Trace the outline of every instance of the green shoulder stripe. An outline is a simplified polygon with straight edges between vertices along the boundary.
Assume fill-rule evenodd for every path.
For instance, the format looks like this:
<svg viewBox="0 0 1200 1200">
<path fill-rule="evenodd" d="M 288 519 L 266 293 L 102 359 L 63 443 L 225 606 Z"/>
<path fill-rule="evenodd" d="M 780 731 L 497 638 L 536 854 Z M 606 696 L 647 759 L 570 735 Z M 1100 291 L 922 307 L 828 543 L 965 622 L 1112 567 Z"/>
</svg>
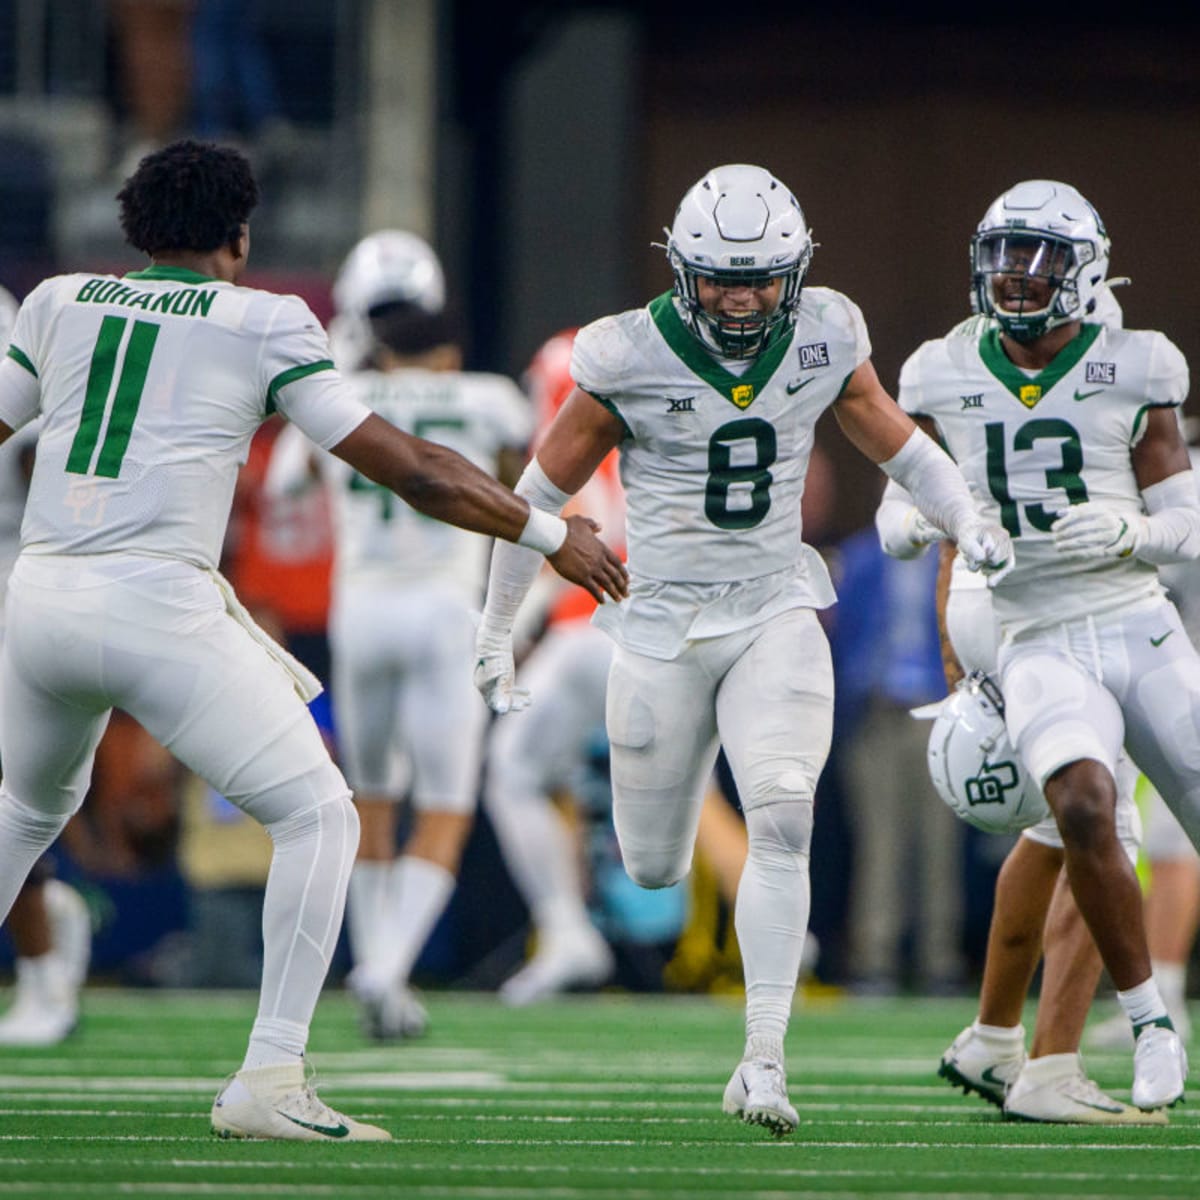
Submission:
<svg viewBox="0 0 1200 1200">
<path fill-rule="evenodd" d="M 751 365 L 745 373 L 736 375 L 728 371 L 708 353 L 682 321 L 673 302 L 673 293 L 667 292 L 653 299 L 649 306 L 650 315 L 668 346 L 691 371 L 740 409 L 745 409 L 774 374 L 792 341 L 793 328 L 789 326 Z"/>
<path fill-rule="evenodd" d="M 32 361 L 15 345 L 10 344 L 7 350 L 7 356 L 11 358 L 24 368 L 36 378 L 38 378 L 38 373 Z"/>
<path fill-rule="evenodd" d="M 278 394 L 280 390 L 295 381 L 321 371 L 334 369 L 334 363 L 330 360 L 323 360 L 312 363 L 293 367 L 282 372 L 274 378 L 268 386 L 267 405 L 267 411 L 270 415 L 276 410 Z"/>
</svg>

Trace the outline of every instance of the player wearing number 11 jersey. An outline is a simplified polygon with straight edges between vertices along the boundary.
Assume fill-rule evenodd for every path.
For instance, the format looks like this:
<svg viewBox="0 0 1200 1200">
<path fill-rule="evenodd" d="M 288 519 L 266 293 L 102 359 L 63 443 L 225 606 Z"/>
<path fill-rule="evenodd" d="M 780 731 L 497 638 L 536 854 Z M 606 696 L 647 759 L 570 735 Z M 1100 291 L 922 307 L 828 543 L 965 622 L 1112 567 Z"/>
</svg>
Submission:
<svg viewBox="0 0 1200 1200">
<path fill-rule="evenodd" d="M 123 278 L 71 274 L 44 281 L 22 305 L 0 373 L 0 442 L 40 413 L 43 421 L 18 558 L 10 581 L 0 681 L 4 702 L 0 723 L 0 918 L 34 863 L 84 801 L 97 745 L 114 706 L 129 713 L 182 762 L 267 828 L 275 844 L 263 911 L 264 963 L 260 1006 L 243 1064 L 212 1105 L 213 1130 L 228 1136 L 334 1141 L 387 1140 L 387 1132 L 343 1116 L 319 1101 L 306 1077 L 304 1054 L 312 1015 L 337 938 L 359 829 L 349 792 L 304 703 L 320 686 L 250 619 L 216 568 L 238 471 L 254 431 L 277 408 L 319 444 L 428 515 L 480 532 L 535 544 L 594 594 L 624 595 L 624 570 L 581 517 L 554 526 L 462 456 L 394 428 L 347 392 L 331 362 L 324 332 L 303 301 L 238 286 L 249 254 L 249 218 L 259 194 L 247 160 L 236 150 L 183 140 L 144 158 L 119 195 L 125 237 L 151 258 L 150 268 Z"/>
<path fill-rule="evenodd" d="M 606 700 L 615 823 L 626 871 L 642 887 L 670 886 L 689 870 L 704 791 L 720 742 L 728 756 L 746 815 L 749 847 L 734 918 L 747 982 L 745 1054 L 725 1089 L 724 1111 L 785 1134 L 798 1124 L 784 1086 L 784 1042 L 809 916 L 808 863 L 815 787 L 829 750 L 833 694 L 829 651 L 814 610 L 834 602 L 833 590 L 818 557 L 802 543 L 800 504 L 817 418 L 830 407 L 856 447 L 910 487 L 925 516 L 956 537 L 974 567 L 999 567 L 1008 557 L 1008 536 L 977 516 L 961 475 L 933 442 L 918 431 L 878 383 L 861 313 L 849 299 L 829 289 L 802 287 L 814 247 L 799 204 L 787 188 L 763 168 L 739 164 L 713 169 L 685 195 L 667 239 L 676 288 L 647 307 L 595 322 L 578 333 L 571 366 L 576 385 L 516 488 L 535 505 L 556 512 L 617 446 L 626 498 L 631 597 L 619 610 L 606 607 L 595 618 L 616 640 Z M 536 558 L 496 548 L 477 646 L 476 682 L 496 711 L 509 711 L 524 699 L 513 687 L 511 633 L 514 614 L 538 567 Z"/>
<path fill-rule="evenodd" d="M 1108 267 L 1109 239 L 1093 207 L 1072 187 L 1052 180 L 1030 180 L 1011 188 L 992 204 L 972 241 L 974 301 L 981 316 L 992 320 L 924 344 L 902 368 L 899 401 L 915 417 L 933 422 L 970 484 L 982 514 L 999 520 L 1013 539 L 1013 569 L 994 581 L 994 611 L 1000 635 L 998 662 L 1009 734 L 1030 773 L 1042 787 L 1061 834 L 1070 886 L 1137 1036 L 1132 1100 L 1146 1111 L 1171 1105 L 1181 1097 L 1188 1065 L 1150 972 L 1137 879 L 1117 837 L 1115 767 L 1122 745 L 1163 796 L 1195 842 L 1200 843 L 1200 660 L 1158 580 L 1158 566 L 1200 557 L 1200 507 L 1176 413 L 1189 387 L 1186 362 L 1163 334 L 1098 323 L 1097 308 Z"/>
</svg>

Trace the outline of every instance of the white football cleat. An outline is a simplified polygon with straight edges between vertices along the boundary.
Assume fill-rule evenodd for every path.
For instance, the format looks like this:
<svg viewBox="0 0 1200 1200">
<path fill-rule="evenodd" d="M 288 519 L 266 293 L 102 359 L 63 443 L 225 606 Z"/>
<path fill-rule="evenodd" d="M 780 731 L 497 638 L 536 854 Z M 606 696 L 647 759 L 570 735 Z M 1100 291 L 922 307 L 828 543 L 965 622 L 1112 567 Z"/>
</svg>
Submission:
<svg viewBox="0 0 1200 1200">
<path fill-rule="evenodd" d="M 1007 1093 L 1003 1106 L 1007 1118 L 1035 1122 L 1098 1125 L 1165 1125 L 1168 1117 L 1160 1110 L 1147 1112 L 1116 1100 L 1104 1093 L 1085 1073 L 1079 1054 L 1063 1053 L 1028 1060 Z"/>
<path fill-rule="evenodd" d="M 528 963 L 502 984 L 498 994 L 503 1003 L 516 1007 L 527 1005 L 573 988 L 598 987 L 611 976 L 615 963 L 613 953 L 601 934 L 589 925 L 567 935 L 547 936 Z"/>
<path fill-rule="evenodd" d="M 1007 1092 L 1018 1076 L 1026 1060 L 1023 1025 L 998 1035 L 980 1030 L 977 1023 L 973 1023 L 958 1035 L 942 1056 L 937 1074 L 964 1089 L 964 1093 L 975 1092 L 990 1103 L 1002 1106 Z"/>
<path fill-rule="evenodd" d="M 378 998 L 361 997 L 359 1001 L 362 1028 L 365 1034 L 375 1040 L 387 1042 L 419 1038 L 427 1034 L 429 1022 L 428 1012 L 413 990 L 405 985 L 394 985 Z"/>
<path fill-rule="evenodd" d="M 14 1047 L 45 1047 L 57 1045 L 66 1039 L 78 1024 L 78 990 L 71 984 L 68 969 L 54 951 L 34 958 L 18 958 L 15 965 L 16 981 L 14 1001 L 10 1009 L 0 1021 L 0 1045 Z"/>
<path fill-rule="evenodd" d="M 1180 1039 L 1174 1029 L 1158 1025 L 1147 1025 L 1138 1033 L 1134 1050 L 1134 1076 L 1132 1088 L 1132 1101 L 1138 1108 L 1149 1110 L 1172 1106 L 1183 1098 L 1184 1086 L 1188 1071 L 1187 1056 Z"/>
<path fill-rule="evenodd" d="M 336 1142 L 345 1141 L 391 1141 L 391 1134 L 378 1127 L 356 1121 L 334 1110 L 319 1099 L 302 1061 L 292 1064 L 240 1071 L 228 1079 L 214 1101 L 211 1112 L 212 1131 L 220 1137 L 233 1138 Z"/>
<path fill-rule="evenodd" d="M 793 1133 L 798 1124 L 798 1114 L 789 1101 L 786 1090 L 786 1077 L 782 1064 L 777 1061 L 757 1058 L 745 1060 L 738 1065 L 724 1091 L 722 1110 L 725 1114 L 740 1116 L 745 1123 L 763 1125 L 778 1137 Z"/>
</svg>

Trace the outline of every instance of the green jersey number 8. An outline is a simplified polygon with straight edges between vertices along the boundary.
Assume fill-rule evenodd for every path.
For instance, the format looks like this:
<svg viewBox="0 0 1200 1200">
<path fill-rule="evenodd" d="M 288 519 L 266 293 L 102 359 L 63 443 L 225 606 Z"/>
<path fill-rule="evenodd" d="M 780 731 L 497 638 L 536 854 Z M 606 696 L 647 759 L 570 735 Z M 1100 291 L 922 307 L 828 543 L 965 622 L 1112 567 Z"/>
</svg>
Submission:
<svg viewBox="0 0 1200 1200">
<path fill-rule="evenodd" d="M 724 530 L 743 530 L 755 527 L 765 518 L 771 503 L 769 491 L 773 478 L 768 469 L 777 459 L 777 438 L 773 426 L 759 418 L 746 418 L 726 423 L 715 430 L 710 438 L 708 448 L 708 475 L 705 497 L 705 514 L 711 523 Z M 732 466 L 734 443 L 753 442 L 754 461 L 744 465 Z M 749 506 L 730 507 L 730 489 L 736 487 L 736 495 L 749 497 Z"/>
</svg>

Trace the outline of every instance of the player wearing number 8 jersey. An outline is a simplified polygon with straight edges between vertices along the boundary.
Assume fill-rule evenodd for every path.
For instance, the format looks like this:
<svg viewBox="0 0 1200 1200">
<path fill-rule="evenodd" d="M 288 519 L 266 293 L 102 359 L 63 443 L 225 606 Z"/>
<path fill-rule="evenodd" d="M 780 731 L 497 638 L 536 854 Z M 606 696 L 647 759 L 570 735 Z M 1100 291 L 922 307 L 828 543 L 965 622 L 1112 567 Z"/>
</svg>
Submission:
<svg viewBox="0 0 1200 1200">
<path fill-rule="evenodd" d="M 1032 180 L 1017 185 L 993 203 L 973 239 L 974 299 L 980 313 L 995 320 L 922 345 L 901 371 L 900 401 L 907 412 L 933 423 L 966 476 L 983 514 L 999 519 L 1014 539 L 1014 568 L 994 585 L 994 610 L 1000 633 L 998 662 L 1010 735 L 1028 770 L 1042 787 L 1061 834 L 1071 889 L 1137 1033 L 1132 1101 L 1145 1110 L 1172 1104 L 1182 1096 L 1187 1061 L 1150 973 L 1137 880 L 1117 837 L 1115 767 L 1122 744 L 1172 807 L 1194 842 L 1200 839 L 1200 763 L 1195 742 L 1200 719 L 1200 661 L 1158 580 L 1158 566 L 1200 556 L 1200 509 L 1176 410 L 1186 397 L 1189 376 L 1184 358 L 1162 333 L 1101 324 L 1095 314 L 1108 266 L 1109 240 L 1094 210 L 1075 189 L 1056 181 Z"/>
<path fill-rule="evenodd" d="M 906 418 L 877 381 L 862 316 L 851 300 L 829 289 L 802 287 L 813 248 L 797 199 L 765 169 L 740 163 L 712 170 L 684 196 L 667 239 L 676 288 L 647 307 L 598 321 L 578 333 L 571 368 L 576 384 L 517 488 L 535 504 L 556 512 L 614 448 L 620 446 L 632 588 L 628 604 L 600 610 L 596 619 L 616 640 L 606 703 L 615 824 L 627 873 L 643 887 L 667 887 L 689 870 L 704 790 L 720 742 L 728 755 L 746 814 L 749 850 L 735 909 L 747 994 L 745 1053 L 725 1091 L 724 1110 L 785 1134 L 798 1124 L 784 1087 L 784 1042 L 809 915 L 808 860 L 816 783 L 830 748 L 833 685 L 829 653 L 814 610 L 833 602 L 833 589 L 817 555 L 802 544 L 800 501 L 817 419 L 830 406 L 856 447 L 916 490 L 915 499 L 930 521 L 964 539 L 974 567 L 999 567 L 1009 554 L 1005 533 L 976 516 L 964 482 L 950 460 Z M 508 711 L 523 699 L 512 687 L 511 621 L 537 567 L 536 559 L 496 546 L 477 649 L 476 681 L 495 710 Z"/>
<path fill-rule="evenodd" d="M 593 594 L 623 595 L 623 569 L 580 517 L 558 528 L 461 456 L 399 431 L 347 394 L 330 360 L 322 327 L 301 300 L 238 287 L 249 249 L 248 219 L 259 195 L 247 160 L 235 150 L 184 141 L 146 156 L 120 193 L 122 228 L 153 265 L 124 279 L 74 274 L 47 280 L 23 303 L 0 374 L 0 441 L 40 413 L 43 422 L 18 559 L 10 583 L 0 683 L 5 701 L 0 719 L 0 915 L 6 914 L 24 877 L 83 801 L 97 744 L 114 706 L 128 712 L 181 761 L 265 826 L 275 842 L 263 913 L 264 965 L 260 1005 L 243 1065 L 213 1103 L 213 1128 L 224 1135 L 309 1140 L 384 1140 L 386 1132 L 343 1116 L 321 1103 L 305 1077 L 304 1054 L 311 1017 L 338 934 L 359 825 L 347 788 L 302 700 L 313 696 L 315 681 L 252 622 L 216 569 L 238 469 L 257 426 L 277 407 L 317 442 L 429 515 L 475 530 L 536 545 Z"/>
</svg>

